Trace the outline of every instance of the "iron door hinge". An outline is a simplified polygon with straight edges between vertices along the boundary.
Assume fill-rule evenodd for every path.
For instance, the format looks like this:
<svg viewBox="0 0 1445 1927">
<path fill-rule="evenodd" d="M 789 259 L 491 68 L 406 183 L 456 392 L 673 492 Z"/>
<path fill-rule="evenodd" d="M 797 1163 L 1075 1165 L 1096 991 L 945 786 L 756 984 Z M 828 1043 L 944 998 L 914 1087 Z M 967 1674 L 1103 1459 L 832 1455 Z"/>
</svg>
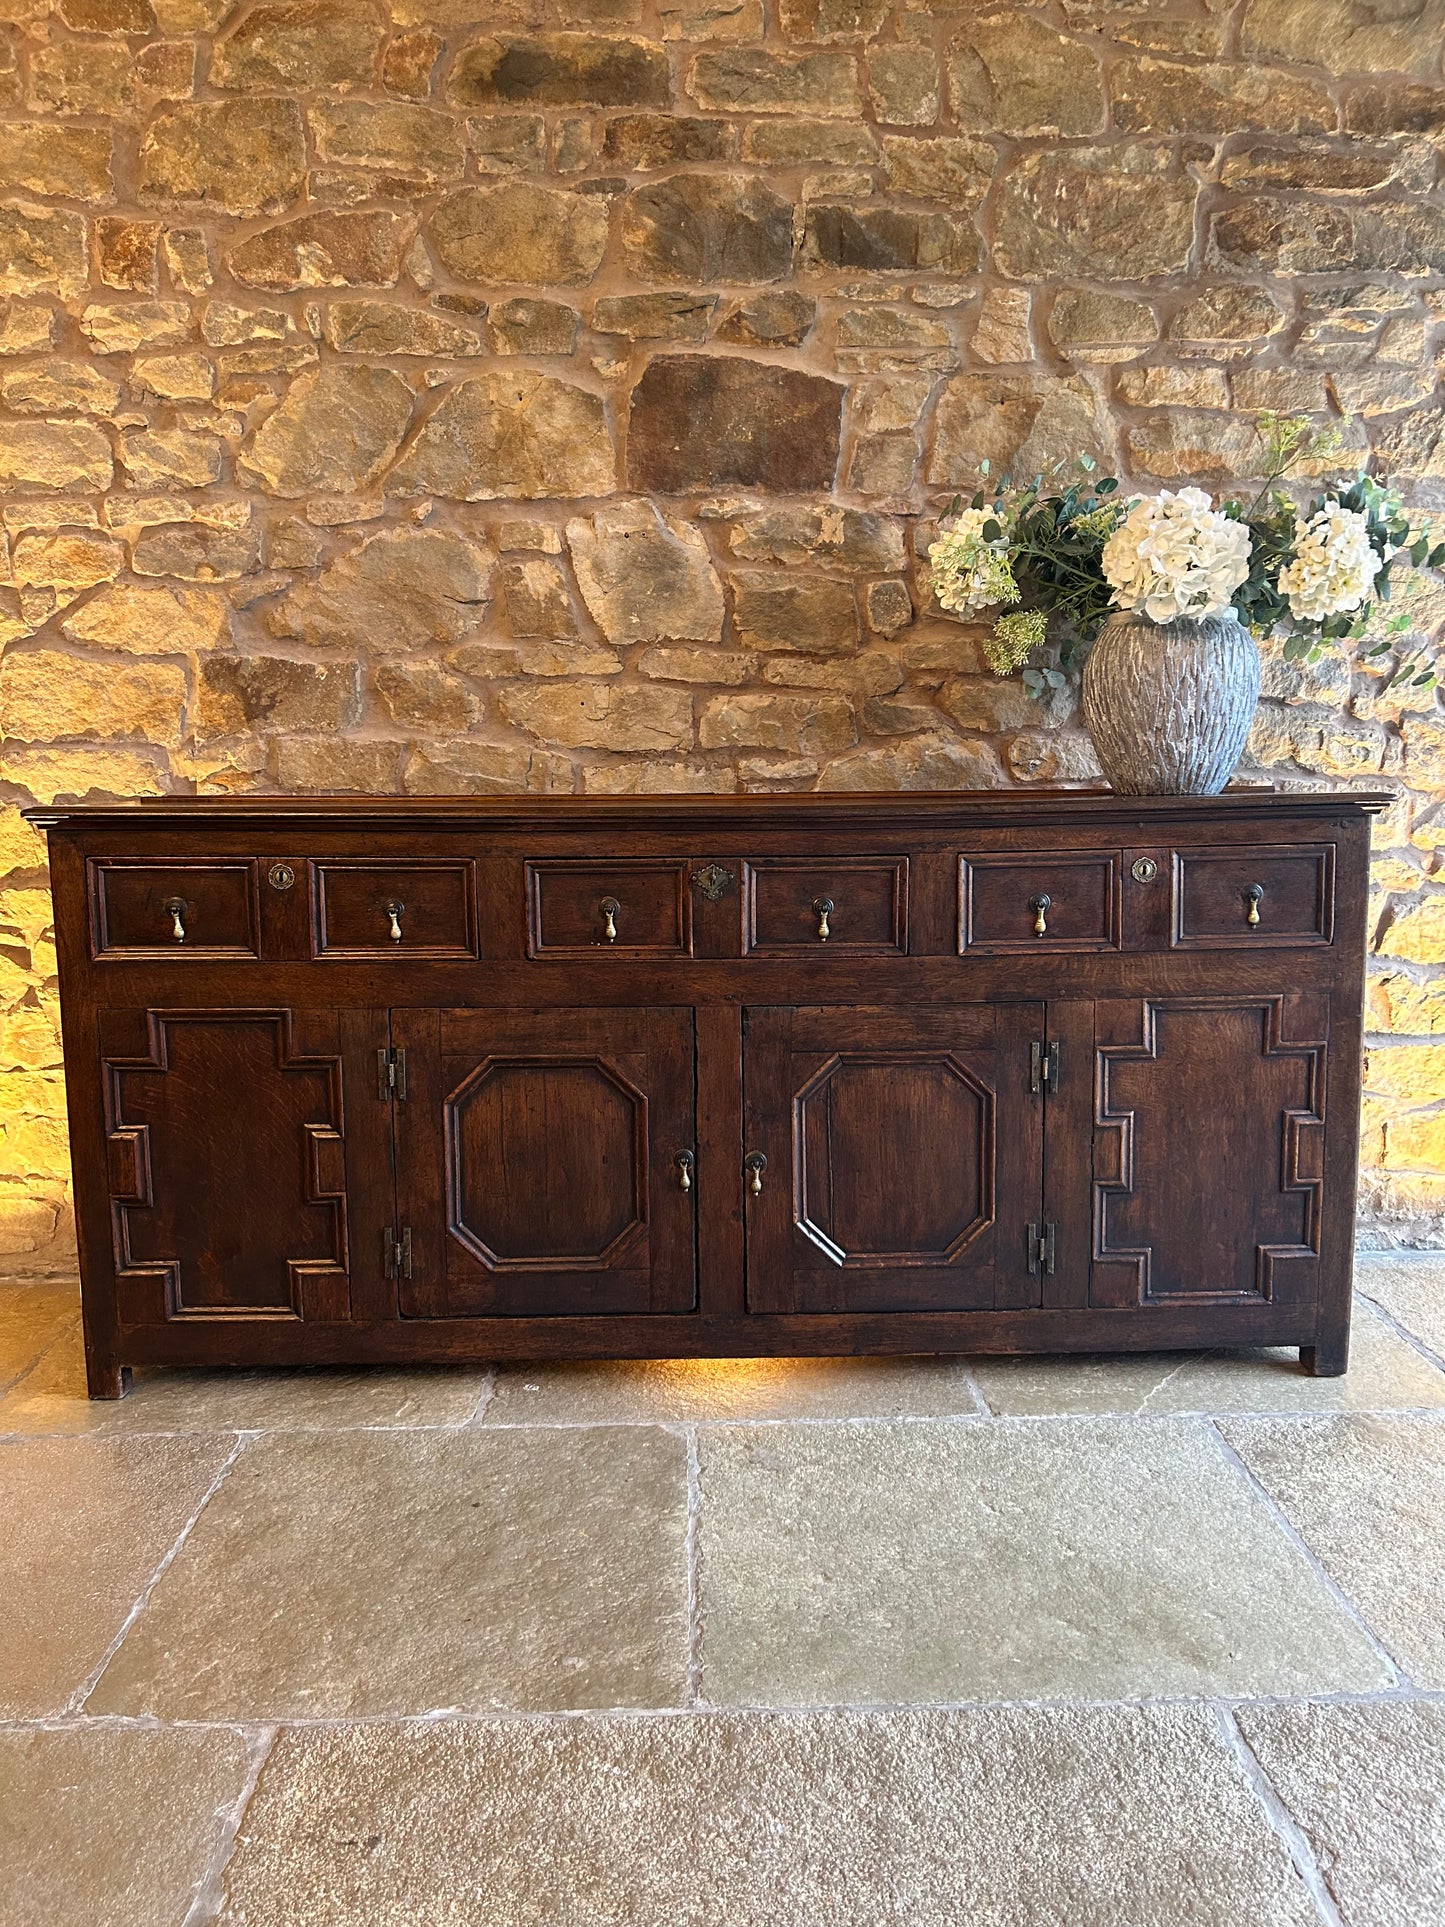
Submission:
<svg viewBox="0 0 1445 1927">
<path fill-rule="evenodd" d="M 399 1229 L 387 1228 L 383 1234 L 384 1258 L 384 1276 L 389 1279 L 412 1279 L 412 1233 L 408 1226 Z"/>
<path fill-rule="evenodd" d="M 398 1049 L 380 1048 L 377 1052 L 378 1078 L 378 1095 L 382 1101 L 405 1100 L 407 1096 L 406 1052 L 404 1048 Z"/>
<path fill-rule="evenodd" d="M 1031 1046 L 1030 1090 L 1034 1095 L 1043 1092 L 1056 1092 L 1059 1087 L 1060 1061 L 1060 1044 L 1055 1040 L 1045 1044 L 1036 1040 Z"/>
<path fill-rule="evenodd" d="M 1028 1266 L 1029 1272 L 1034 1275 L 1054 1276 L 1056 1266 L 1056 1222 L 1049 1221 L 1042 1224 L 1031 1222 L 1027 1228 Z"/>
</svg>

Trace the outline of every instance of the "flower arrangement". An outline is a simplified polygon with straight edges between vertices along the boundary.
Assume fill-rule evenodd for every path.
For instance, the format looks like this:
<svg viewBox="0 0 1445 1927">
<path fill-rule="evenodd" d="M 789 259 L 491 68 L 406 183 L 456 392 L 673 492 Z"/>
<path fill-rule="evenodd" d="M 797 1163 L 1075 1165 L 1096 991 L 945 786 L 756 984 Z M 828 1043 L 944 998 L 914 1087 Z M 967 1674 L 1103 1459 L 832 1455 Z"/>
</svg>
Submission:
<svg viewBox="0 0 1445 1927">
<path fill-rule="evenodd" d="M 956 499 L 928 557 L 939 605 L 962 616 L 1002 608 L 984 649 L 992 669 L 1004 675 L 1020 671 L 1029 693 L 1040 697 L 1076 678 L 1102 623 L 1115 611 L 1137 611 L 1158 624 L 1234 613 L 1258 637 L 1282 631 L 1286 660 L 1312 662 L 1341 641 L 1363 641 L 1391 591 L 1391 570 L 1403 558 L 1412 569 L 1445 564 L 1445 542 L 1433 544 L 1428 529 L 1413 531 L 1397 492 L 1365 473 L 1330 483 L 1303 509 L 1279 484 L 1308 460 L 1316 469 L 1342 446 L 1341 429 L 1268 414 L 1259 419 L 1264 483 L 1252 501 L 1215 503 L 1197 487 L 1124 500 L 1113 477 L 1096 478 L 1094 462 L 1081 457 L 1074 480 L 1059 487 L 1058 472 L 1018 486 L 1006 479 L 990 490 L 987 479 L 966 508 Z M 1432 648 L 1402 652 L 1395 679 L 1429 689 L 1438 679 Z M 1365 660 L 1396 650 L 1409 619 L 1394 616 L 1360 652 Z"/>
<path fill-rule="evenodd" d="M 1231 609 L 1234 593 L 1248 578 L 1250 542 L 1247 526 L 1214 508 L 1209 495 L 1198 488 L 1137 499 L 1104 544 L 1100 559 L 1104 575 L 1113 590 L 1115 606 L 1126 611 L 1141 611 L 1156 623 L 1223 615 Z"/>
</svg>

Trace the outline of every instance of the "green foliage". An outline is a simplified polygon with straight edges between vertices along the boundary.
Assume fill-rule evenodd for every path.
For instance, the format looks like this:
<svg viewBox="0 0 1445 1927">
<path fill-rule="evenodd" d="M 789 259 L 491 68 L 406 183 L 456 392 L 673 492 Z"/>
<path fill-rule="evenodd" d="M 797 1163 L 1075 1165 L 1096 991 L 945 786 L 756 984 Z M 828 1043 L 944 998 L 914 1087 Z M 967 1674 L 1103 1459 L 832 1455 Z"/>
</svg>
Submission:
<svg viewBox="0 0 1445 1927">
<path fill-rule="evenodd" d="M 1062 465 L 1019 486 L 1006 476 L 990 491 L 980 488 L 968 506 L 993 510 L 995 520 L 983 526 L 984 540 L 1008 539 L 1008 556 L 1019 593 L 1019 609 L 996 624 L 993 645 L 984 645 L 992 667 L 1002 675 L 1023 666 L 1023 682 L 1036 697 L 1077 678 L 1090 646 L 1111 609 L 1111 592 L 1102 572 L 1102 548 L 1125 512 L 1115 477 L 1095 478 L 1095 462 L 1083 456 L 1071 480 L 1059 487 Z M 956 497 L 949 511 L 956 514 L 963 503 Z"/>
</svg>

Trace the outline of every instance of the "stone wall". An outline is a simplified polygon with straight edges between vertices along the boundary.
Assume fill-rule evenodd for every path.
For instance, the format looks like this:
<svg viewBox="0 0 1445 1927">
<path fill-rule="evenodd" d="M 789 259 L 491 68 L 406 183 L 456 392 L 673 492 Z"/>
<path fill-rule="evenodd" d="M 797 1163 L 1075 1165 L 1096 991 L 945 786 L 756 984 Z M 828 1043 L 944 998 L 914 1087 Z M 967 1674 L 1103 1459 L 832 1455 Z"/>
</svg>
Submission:
<svg viewBox="0 0 1445 1927">
<path fill-rule="evenodd" d="M 1349 414 L 1422 505 L 1445 496 L 1437 354 L 1445 315 L 1445 207 L 1440 198 L 1445 0 L 1055 0 L 1033 7 L 937 0 L 0 0 L 0 477 L 7 542 L 0 601 L 0 1244 L 47 1236 L 64 1193 L 63 1119 L 43 851 L 16 806 L 77 795 L 326 789 L 427 793 L 1034 784 L 1088 779 L 1094 766 L 1068 703 L 1041 710 L 983 672 L 976 633 L 931 611 L 916 561 L 933 515 L 987 455 L 997 474 L 1084 449 L 1140 484 L 1231 484 L 1255 463 L 1251 418 L 1262 407 Z M 1379 837 L 1365 1155 L 1369 1203 L 1398 1236 L 1428 1237 L 1445 1223 L 1445 720 L 1435 697 L 1401 702 L 1379 675 L 1338 660 L 1303 675 L 1272 659 L 1253 762 L 1292 783 L 1386 782 L 1400 797 Z"/>
</svg>

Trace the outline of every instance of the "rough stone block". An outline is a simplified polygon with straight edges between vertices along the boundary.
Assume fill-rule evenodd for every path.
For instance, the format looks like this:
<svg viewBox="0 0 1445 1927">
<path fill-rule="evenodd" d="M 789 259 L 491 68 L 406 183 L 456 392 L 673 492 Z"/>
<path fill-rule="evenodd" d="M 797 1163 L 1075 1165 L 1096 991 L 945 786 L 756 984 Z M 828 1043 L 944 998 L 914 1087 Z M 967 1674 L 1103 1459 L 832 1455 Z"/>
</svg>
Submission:
<svg viewBox="0 0 1445 1927">
<path fill-rule="evenodd" d="M 616 465 L 603 399 L 589 390 L 523 369 L 514 374 L 492 373 L 459 383 L 447 392 L 387 481 L 387 492 L 403 496 L 439 495 L 465 501 L 603 496 L 616 486 Z"/>
<path fill-rule="evenodd" d="M 98 663 L 66 653 L 45 650 L 11 651 L 0 662 L 0 734 L 29 742 L 45 743 L 58 737 L 89 737 L 111 741 L 139 738 L 160 744 L 179 743 L 186 692 L 186 673 L 178 665 L 161 663 L 131 664 Z"/>
<path fill-rule="evenodd" d="M 277 210 L 296 198 L 305 183 L 305 129 L 297 102 L 279 97 L 247 100 L 186 102 L 167 107 L 153 119 L 140 144 L 137 192 L 142 203 L 161 204 L 208 203 L 235 215 Z"/>
<path fill-rule="evenodd" d="M 288 88 L 323 89 L 370 86 L 375 81 L 377 60 L 385 30 L 378 9 L 364 0 L 283 0 L 283 4 L 265 4 L 251 9 L 215 47 L 209 75 L 214 86 L 250 92 Z"/>
<path fill-rule="evenodd" d="M 97 490 L 111 486 L 114 466 L 110 442 L 99 428 L 84 423 L 15 421 L 0 424 L 0 489 L 36 489 L 50 493 L 69 488 Z"/>
<path fill-rule="evenodd" d="M 929 481 L 940 484 L 976 484 L 981 461 L 987 458 L 992 475 L 1032 476 L 1060 461 L 1071 465 L 1081 453 L 1104 463 L 1110 459 L 1111 433 L 1095 393 L 1083 377 L 981 372 L 953 376 L 938 402 L 934 442 L 927 469 Z"/>
<path fill-rule="evenodd" d="M 643 687 L 620 687 L 613 684 L 575 680 L 502 690 L 499 705 L 510 722 L 543 741 L 567 748 L 602 748 L 623 751 L 661 750 L 691 747 L 693 737 L 692 697 L 687 691 L 667 689 L 653 684 Z"/>
<path fill-rule="evenodd" d="M 837 468 L 844 389 L 830 379 L 797 370 L 728 356 L 660 356 L 651 363 L 632 392 L 628 450 L 628 477 L 631 487 L 669 493 L 729 484 L 787 490 L 830 489 Z"/>
<path fill-rule="evenodd" d="M 0 121 L 0 178 L 11 189 L 90 202 L 103 202 L 114 196 L 111 162 L 111 130 L 40 121 Z"/>
<path fill-rule="evenodd" d="M 1061 34 L 1034 15 L 1005 7 L 969 20 L 949 45 L 949 94 L 959 123 L 971 129 L 1015 135 L 1087 135 L 1102 130 L 1105 112 L 1104 88 L 1097 60 L 1087 43 Z"/>
<path fill-rule="evenodd" d="M 510 183 L 461 189 L 445 198 L 428 221 L 425 234 L 444 267 L 458 279 L 478 283 L 580 284 L 592 279 L 601 262 L 608 238 L 608 209 L 603 199 L 528 183 Z"/>
<path fill-rule="evenodd" d="M 741 645 L 756 650 L 781 650 L 821 656 L 845 655 L 857 650 L 862 636 L 853 586 L 834 578 L 793 570 L 740 570 L 731 576 L 735 607 L 735 624 Z"/>
<path fill-rule="evenodd" d="M 639 281 L 680 280 L 698 284 L 777 281 L 789 271 L 793 254 L 793 205 L 753 176 L 734 174 L 682 174 L 632 193 L 624 206 L 621 229 L 624 258 L 630 273 Z"/>
<path fill-rule="evenodd" d="M 457 178 L 463 171 L 466 150 L 459 126 L 452 116 L 428 107 L 403 103 L 342 100 L 312 104 L 308 114 L 319 157 L 343 165 L 375 167 L 428 180 Z"/>
<path fill-rule="evenodd" d="M 337 363 L 299 377 L 278 409 L 262 424 L 237 460 L 238 473 L 278 495 L 297 498 L 313 491 L 362 489 L 378 479 L 400 446 L 412 412 L 413 394 L 397 374 L 382 368 Z"/>
<path fill-rule="evenodd" d="M 685 640 L 716 643 L 722 640 L 724 613 L 722 584 L 713 567 L 701 532 L 688 521 L 667 521 L 648 503 L 623 503 L 567 523 L 567 538 L 580 592 L 593 620 L 613 645 Z"/>
<path fill-rule="evenodd" d="M 1010 276 L 1034 280 L 1073 276 L 1134 281 L 1184 273 L 1189 263 L 1199 185 L 1190 176 L 1170 173 L 1171 157 L 1163 148 L 1135 147 L 1049 148 L 1023 155 L 1005 171 L 997 196 L 995 261 Z"/>
<path fill-rule="evenodd" d="M 415 231 L 412 219 L 388 209 L 344 209 L 305 214 L 263 230 L 233 244 L 225 256 L 234 276 L 248 286 L 282 291 L 319 287 L 394 286 L 400 277 L 403 257 Z"/>
<path fill-rule="evenodd" d="M 330 565 L 316 581 L 293 590 L 272 618 L 273 631 L 317 646 L 355 649 L 363 644 L 383 649 L 402 650 L 456 642 L 481 619 L 490 597 L 491 551 L 461 536 L 443 530 L 388 530 Z"/>
<path fill-rule="evenodd" d="M 760 48 L 730 49 L 702 52 L 691 63 L 686 90 L 705 108 L 731 112 L 804 113 L 826 117 L 845 117 L 861 113 L 856 61 L 850 53 L 833 49 L 802 53 L 782 53 Z"/>
<path fill-rule="evenodd" d="M 466 47 L 457 58 L 447 87 L 450 101 L 464 107 L 492 104 L 551 106 L 586 105 L 605 107 L 668 106 L 671 93 L 669 61 L 661 46 L 639 39 L 563 32 L 520 36 L 487 36 Z"/>
</svg>

